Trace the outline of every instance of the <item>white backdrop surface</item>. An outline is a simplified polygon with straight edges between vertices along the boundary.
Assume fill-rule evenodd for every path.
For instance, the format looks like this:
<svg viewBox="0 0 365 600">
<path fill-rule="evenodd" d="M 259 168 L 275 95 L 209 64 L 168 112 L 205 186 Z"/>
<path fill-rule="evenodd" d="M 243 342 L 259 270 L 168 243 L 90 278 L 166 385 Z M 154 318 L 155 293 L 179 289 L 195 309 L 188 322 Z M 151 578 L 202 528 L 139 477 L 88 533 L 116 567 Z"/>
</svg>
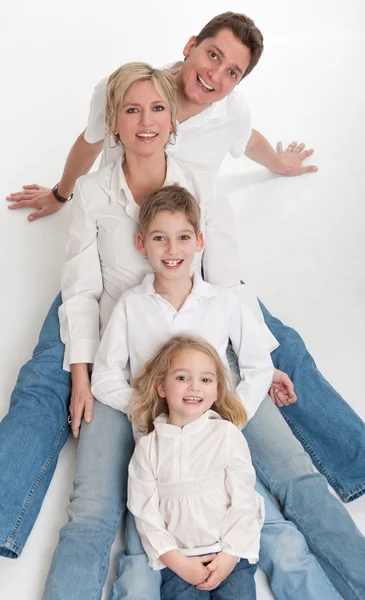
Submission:
<svg viewBox="0 0 365 600">
<path fill-rule="evenodd" d="M 26 220 L 27 211 L 8 212 L 5 196 L 25 183 L 53 184 L 59 179 L 68 149 L 86 124 L 89 101 L 95 84 L 126 60 L 147 60 L 157 66 L 180 58 L 184 43 L 214 15 L 225 10 L 243 11 L 253 18 L 265 36 L 265 51 L 257 68 L 239 87 L 251 106 L 253 125 L 272 142 L 302 140 L 315 149 L 312 162 L 320 168 L 316 174 L 288 180 L 271 174 L 247 159 L 227 159 L 221 170 L 239 223 L 242 278 L 254 285 L 259 296 L 277 318 L 298 329 L 325 375 L 364 420 L 363 383 L 365 355 L 365 273 L 365 208 L 364 141 L 365 137 L 364 62 L 365 6 L 361 0 L 309 0 L 305 3 L 295 3 L 290 0 L 232 2 L 213 0 L 208 4 L 187 0 L 180 4 L 166 0 L 155 3 L 139 0 L 133 2 L 69 0 L 58 3 L 48 0 L 2 2 L 0 10 L 1 133 L 0 224 L 1 289 L 0 306 L 0 366 L 0 419 L 7 412 L 10 394 L 21 364 L 30 357 L 46 311 L 58 291 L 69 208 L 32 224 Z M 40 600 L 59 529 L 66 520 L 66 508 L 71 488 L 77 445 L 70 439 L 61 455 L 57 471 L 28 544 L 18 560 L 0 559 L 0 597 L 21 600 Z M 365 497 L 347 507 L 361 530 L 365 534 Z M 258 600 L 272 599 L 263 575 L 258 576 Z M 112 564 L 107 585 L 114 577 Z"/>
</svg>

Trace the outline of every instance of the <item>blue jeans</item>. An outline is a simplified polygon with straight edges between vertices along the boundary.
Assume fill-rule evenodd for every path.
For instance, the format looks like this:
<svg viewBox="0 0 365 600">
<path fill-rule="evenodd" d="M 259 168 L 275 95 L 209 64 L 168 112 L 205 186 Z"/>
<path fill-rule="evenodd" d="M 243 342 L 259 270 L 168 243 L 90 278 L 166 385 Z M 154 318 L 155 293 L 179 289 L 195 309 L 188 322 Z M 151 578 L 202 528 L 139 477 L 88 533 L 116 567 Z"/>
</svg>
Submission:
<svg viewBox="0 0 365 600">
<path fill-rule="evenodd" d="M 365 491 L 365 424 L 321 374 L 298 333 L 271 315 L 264 305 L 260 303 L 266 324 L 281 345 L 271 354 L 275 367 L 287 373 L 294 383 L 298 401 L 291 406 L 280 408 L 281 412 L 294 434 L 311 457 L 315 466 L 326 478 L 343 502 L 349 502 L 363 495 Z"/>
<path fill-rule="evenodd" d="M 44 600 L 82 600 L 95 600 L 101 598 L 103 588 L 109 566 L 110 549 L 121 523 L 121 519 L 126 512 L 128 465 L 134 449 L 134 443 L 131 426 L 125 414 L 95 401 L 91 424 L 82 423 L 73 492 L 68 510 L 69 523 L 61 529 L 59 543 L 53 558 L 44 593 Z M 147 561 L 139 542 L 129 536 L 127 528 L 126 549 L 118 563 L 118 580 L 111 591 L 110 598 L 114 600 L 121 599 L 148 600 L 159 597 L 160 581 L 159 574 L 148 568 Z"/>
<path fill-rule="evenodd" d="M 58 308 L 61 302 L 60 294 L 54 302 L 43 325 L 38 343 L 31 359 L 21 369 L 11 399 L 9 412 L 0 423 L 0 555 L 15 559 L 20 555 L 37 517 L 57 464 L 58 456 L 69 435 L 69 427 L 67 422 L 71 383 L 70 374 L 62 369 L 64 347 L 60 339 L 58 315 Z"/>
<path fill-rule="evenodd" d="M 35 521 L 56 465 L 58 454 L 68 436 L 67 415 L 70 392 L 70 374 L 62 370 L 63 346 L 59 337 L 58 308 L 62 300 L 59 295 L 51 308 L 42 329 L 38 345 L 31 360 L 22 368 L 11 400 L 10 411 L 0 424 L 0 554 L 14 558 L 20 555 Z M 317 372 L 310 356 L 304 361 L 305 349 L 296 333 L 282 326 L 283 333 L 282 346 L 288 352 L 288 362 L 294 363 L 296 357 L 301 357 L 301 367 L 303 372 L 296 382 L 297 393 L 300 399 L 305 396 L 306 386 L 311 386 L 313 393 L 304 403 L 308 421 L 314 420 L 324 401 L 329 405 L 332 395 L 338 396 Z M 328 411 L 326 419 L 320 420 L 316 425 L 321 427 L 321 434 L 316 428 L 317 446 L 321 446 L 321 438 L 326 439 L 326 429 L 332 430 L 335 440 L 345 440 L 334 459 L 341 463 L 340 467 L 352 474 L 352 462 L 355 449 L 360 457 L 360 447 L 364 446 L 365 428 L 361 421 L 361 436 L 358 427 L 359 419 L 341 398 L 341 421 L 336 412 Z M 283 455 L 290 458 L 293 437 L 279 435 L 274 444 L 283 446 Z M 279 477 L 275 485 L 279 490 L 281 503 L 285 510 L 287 476 Z M 345 530 L 349 526 L 349 539 L 353 532 L 351 519 L 346 513 L 341 529 Z M 364 490 L 362 480 L 353 479 L 346 488 Z M 280 339 L 280 324 L 265 313 L 270 327 L 270 318 L 274 323 L 273 333 Z M 325 457 L 329 450 L 326 444 L 322 451 L 316 450 L 326 468 Z M 285 344 L 285 332 L 297 342 Z M 270 422 L 260 441 L 266 440 L 266 433 L 272 431 Z M 318 496 L 312 498 L 316 510 L 320 506 Z M 272 474 L 281 465 L 274 461 Z M 269 476 L 272 462 L 268 460 L 267 469 Z M 332 573 L 331 580 L 337 580 L 338 574 Z M 305 495 L 306 501 L 311 499 L 309 491 Z M 335 476 L 337 471 L 333 468 L 330 476 Z M 295 495 L 292 489 L 291 497 L 295 504 Z M 89 575 L 86 567 L 85 578 Z M 304 536 L 308 533 L 303 527 Z M 294 488 L 297 481 L 294 476 Z M 313 378 L 315 385 L 310 385 Z M 316 529 L 312 533 L 316 537 Z"/>
<path fill-rule="evenodd" d="M 258 477 L 262 483 L 278 501 L 283 515 L 287 520 L 292 522 L 305 537 L 310 552 L 315 556 L 334 586 L 346 600 L 365 599 L 365 578 L 363 572 L 365 561 L 365 539 L 356 526 L 343 505 L 329 490 L 324 476 L 314 470 L 309 457 L 295 438 L 271 399 L 267 397 L 243 431 L 251 452 L 252 461 Z M 270 560 L 276 558 L 273 553 Z"/>
<path fill-rule="evenodd" d="M 320 599 L 327 600 L 341 600 L 340 596 L 327 577 L 315 557 L 310 551 L 304 536 L 291 521 L 286 520 L 263 485 L 257 479 L 256 490 L 264 497 L 265 505 L 265 522 L 261 533 L 259 563 L 260 567 L 264 570 L 270 581 L 270 586 L 274 596 L 279 600 L 316 600 Z"/>
<path fill-rule="evenodd" d="M 228 577 L 215 589 L 211 591 L 202 591 L 185 581 L 168 568 L 164 568 L 161 572 L 162 581 L 161 594 L 161 600 L 246 600 L 256 600 L 256 592 L 254 576 L 256 569 L 256 565 L 250 564 L 245 559 L 241 559 Z"/>
</svg>

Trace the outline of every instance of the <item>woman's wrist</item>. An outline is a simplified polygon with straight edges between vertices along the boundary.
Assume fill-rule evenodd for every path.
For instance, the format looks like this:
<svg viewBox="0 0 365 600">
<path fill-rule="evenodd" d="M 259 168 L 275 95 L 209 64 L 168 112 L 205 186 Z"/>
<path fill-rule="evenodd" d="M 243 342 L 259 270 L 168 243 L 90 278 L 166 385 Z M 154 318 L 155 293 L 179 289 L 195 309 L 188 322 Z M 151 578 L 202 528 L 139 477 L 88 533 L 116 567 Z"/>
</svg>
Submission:
<svg viewBox="0 0 365 600">
<path fill-rule="evenodd" d="M 76 379 L 78 382 L 82 382 L 84 380 L 89 382 L 89 372 L 88 363 L 75 363 L 70 365 L 72 378 L 73 383 Z"/>
</svg>

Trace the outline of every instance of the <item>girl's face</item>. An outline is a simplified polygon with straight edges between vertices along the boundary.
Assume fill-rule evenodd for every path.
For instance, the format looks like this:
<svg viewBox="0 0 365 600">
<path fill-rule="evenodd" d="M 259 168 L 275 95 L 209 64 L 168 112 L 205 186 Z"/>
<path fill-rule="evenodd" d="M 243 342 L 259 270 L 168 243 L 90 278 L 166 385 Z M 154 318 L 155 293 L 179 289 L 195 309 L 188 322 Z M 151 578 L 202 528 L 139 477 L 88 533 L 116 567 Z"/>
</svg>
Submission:
<svg viewBox="0 0 365 600">
<path fill-rule="evenodd" d="M 160 96 L 150 81 L 141 81 L 132 85 L 126 93 L 120 106 L 118 112 L 116 127 L 114 133 L 118 133 L 123 144 L 126 155 L 132 153 L 138 156 L 150 156 L 157 152 L 163 151 L 168 140 L 171 129 L 171 113 L 167 104 Z"/>
<path fill-rule="evenodd" d="M 186 349 L 176 353 L 172 359 L 169 371 L 163 383 L 158 386 L 158 392 L 161 397 L 166 398 L 169 409 L 169 423 L 181 427 L 197 419 L 210 408 L 217 399 L 217 371 L 214 361 L 202 351 Z"/>
</svg>

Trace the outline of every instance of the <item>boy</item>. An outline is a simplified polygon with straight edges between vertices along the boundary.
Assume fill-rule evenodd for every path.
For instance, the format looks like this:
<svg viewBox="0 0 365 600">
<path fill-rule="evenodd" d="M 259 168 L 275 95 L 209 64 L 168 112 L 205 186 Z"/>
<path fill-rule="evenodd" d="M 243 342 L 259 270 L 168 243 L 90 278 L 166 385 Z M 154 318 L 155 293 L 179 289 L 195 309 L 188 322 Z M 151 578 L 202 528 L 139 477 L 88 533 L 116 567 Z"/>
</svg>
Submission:
<svg viewBox="0 0 365 600">
<path fill-rule="evenodd" d="M 235 391 L 245 405 L 249 418 L 253 415 L 270 388 L 274 372 L 271 357 L 258 323 L 233 292 L 212 285 L 202 280 L 198 272 L 190 273 L 195 254 L 203 249 L 204 241 L 200 228 L 200 209 L 196 201 L 186 189 L 173 185 L 164 187 L 149 196 L 141 205 L 139 216 L 141 232 L 137 234 L 136 245 L 140 253 L 147 255 L 155 273 L 148 273 L 140 285 L 125 292 L 117 303 L 106 328 L 95 360 L 92 379 L 92 393 L 99 401 L 127 413 L 132 389 L 127 382 L 124 371 L 129 363 L 131 382 L 160 345 L 176 334 L 188 333 L 200 336 L 214 346 L 227 366 L 226 350 L 229 339 L 238 358 L 241 380 Z"/>
</svg>

